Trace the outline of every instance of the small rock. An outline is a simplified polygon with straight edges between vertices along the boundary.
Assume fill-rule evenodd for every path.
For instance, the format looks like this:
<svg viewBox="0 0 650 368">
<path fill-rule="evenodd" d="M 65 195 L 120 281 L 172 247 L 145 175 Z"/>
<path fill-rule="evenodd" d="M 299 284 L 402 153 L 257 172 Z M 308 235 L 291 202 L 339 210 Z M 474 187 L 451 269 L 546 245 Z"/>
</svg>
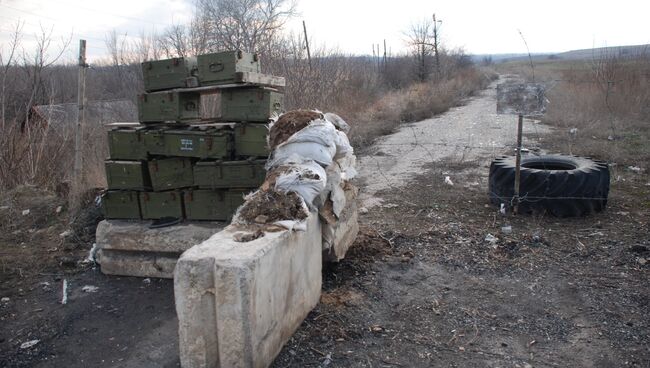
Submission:
<svg viewBox="0 0 650 368">
<path fill-rule="evenodd" d="M 359 214 L 360 214 L 364 215 L 368 213 L 370 211 L 365 207 L 360 207 L 358 210 Z"/>
<path fill-rule="evenodd" d="M 34 346 L 40 342 L 40 340 L 36 339 L 34 340 L 28 341 L 21 344 L 20 347 L 22 349 L 26 349 Z"/>
<path fill-rule="evenodd" d="M 0 300 L 0 302 L 6 303 L 10 301 L 10 298 L 8 297 L 2 297 Z"/>
<path fill-rule="evenodd" d="M 264 215 L 258 215 L 254 220 L 254 222 L 259 224 L 263 224 L 267 223 L 268 219 L 268 216 Z"/>
<path fill-rule="evenodd" d="M 91 285 L 86 285 L 82 287 L 82 291 L 85 292 L 90 293 L 94 293 L 98 291 L 99 289 L 99 287 Z"/>
<path fill-rule="evenodd" d="M 30 214 L 30 210 L 28 209 L 26 209 L 22 211 L 22 215 L 25 216 Z"/>
<path fill-rule="evenodd" d="M 509 225 L 501 227 L 501 231 L 505 234 L 511 234 L 512 232 L 512 227 Z"/>
<path fill-rule="evenodd" d="M 59 258 L 60 264 L 65 267 L 71 267 L 69 268 L 76 267 L 76 261 L 75 259 L 71 257 L 64 256 Z"/>
<path fill-rule="evenodd" d="M 233 235 L 233 239 L 237 242 L 249 242 L 264 236 L 264 232 L 260 230 L 257 231 L 252 233 L 244 232 L 238 232 Z"/>
</svg>

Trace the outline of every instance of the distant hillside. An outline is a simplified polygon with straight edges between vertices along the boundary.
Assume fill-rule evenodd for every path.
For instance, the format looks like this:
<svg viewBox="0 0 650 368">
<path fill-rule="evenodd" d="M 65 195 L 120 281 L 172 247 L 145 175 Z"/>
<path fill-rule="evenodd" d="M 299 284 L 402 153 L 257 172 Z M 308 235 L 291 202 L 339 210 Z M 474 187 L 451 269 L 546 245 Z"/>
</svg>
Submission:
<svg viewBox="0 0 650 368">
<path fill-rule="evenodd" d="M 604 55 L 613 55 L 623 57 L 646 55 L 650 55 L 650 45 L 618 46 L 576 50 L 557 53 L 536 53 L 531 55 L 534 61 L 554 59 L 563 60 L 583 60 L 597 58 Z M 529 57 L 526 53 L 513 54 L 497 54 L 491 55 L 487 54 L 471 55 L 473 62 L 480 63 L 488 59 L 495 63 L 525 60 Z"/>
</svg>

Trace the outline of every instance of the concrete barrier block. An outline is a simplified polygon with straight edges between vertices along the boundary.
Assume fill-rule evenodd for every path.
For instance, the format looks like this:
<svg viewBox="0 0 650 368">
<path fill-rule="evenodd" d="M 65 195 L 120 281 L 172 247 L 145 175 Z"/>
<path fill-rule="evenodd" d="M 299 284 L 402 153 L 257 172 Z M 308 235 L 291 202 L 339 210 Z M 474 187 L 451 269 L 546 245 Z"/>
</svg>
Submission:
<svg viewBox="0 0 650 368">
<path fill-rule="evenodd" d="M 98 263 L 100 263 L 102 273 L 109 275 L 144 277 L 173 278 L 173 273 L 179 254 L 175 253 L 147 252 L 124 251 L 107 249 L 100 249 L 97 254 L 96 258 Z"/>
<path fill-rule="evenodd" d="M 149 228 L 149 222 L 118 220 L 103 220 L 98 225 L 96 232 L 96 242 L 98 249 L 105 249 L 160 252 L 174 252 L 181 253 L 195 245 L 199 244 L 227 226 L 225 222 L 184 223 L 166 227 L 153 229 Z"/>
<path fill-rule="evenodd" d="M 177 260 L 181 253 L 195 245 L 204 241 L 227 226 L 225 222 L 185 223 L 161 228 L 149 229 L 149 222 L 118 220 L 104 220 L 99 223 L 96 231 L 97 259 L 103 274 L 128 276 L 173 278 L 173 271 Z"/>
<path fill-rule="evenodd" d="M 232 237 L 238 232 L 237 226 L 231 226 L 182 254 L 175 269 L 174 289 L 179 326 L 179 341 L 181 365 L 185 368 L 246 367 L 268 367 L 289 338 L 319 301 L 322 281 L 322 243 L 320 222 L 317 214 L 313 213 L 307 218 L 307 231 L 291 231 L 267 232 L 263 237 L 247 242 L 235 242 Z"/>
</svg>

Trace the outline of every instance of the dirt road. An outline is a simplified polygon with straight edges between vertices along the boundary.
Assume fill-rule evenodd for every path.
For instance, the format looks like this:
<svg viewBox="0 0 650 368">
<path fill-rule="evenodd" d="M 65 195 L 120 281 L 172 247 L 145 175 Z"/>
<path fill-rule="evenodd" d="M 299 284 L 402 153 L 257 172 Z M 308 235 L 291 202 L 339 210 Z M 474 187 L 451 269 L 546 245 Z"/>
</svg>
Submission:
<svg viewBox="0 0 650 368">
<path fill-rule="evenodd" d="M 494 82 L 485 90 L 462 106 L 454 108 L 446 113 L 430 119 L 402 126 L 396 133 L 383 137 L 377 142 L 363 155 L 359 157 L 360 178 L 363 183 L 361 200 L 369 209 L 382 201 L 373 195 L 379 191 L 394 187 L 402 187 L 422 172 L 424 167 L 442 161 L 475 161 L 488 162 L 493 157 L 508 152 L 508 148 L 514 147 L 516 140 L 516 117 L 496 114 L 496 83 L 514 80 L 513 76 L 506 76 Z M 549 132 L 549 128 L 534 121 L 526 119 L 524 126 L 524 133 L 543 134 Z M 536 142 L 525 141 L 524 147 Z"/>
</svg>

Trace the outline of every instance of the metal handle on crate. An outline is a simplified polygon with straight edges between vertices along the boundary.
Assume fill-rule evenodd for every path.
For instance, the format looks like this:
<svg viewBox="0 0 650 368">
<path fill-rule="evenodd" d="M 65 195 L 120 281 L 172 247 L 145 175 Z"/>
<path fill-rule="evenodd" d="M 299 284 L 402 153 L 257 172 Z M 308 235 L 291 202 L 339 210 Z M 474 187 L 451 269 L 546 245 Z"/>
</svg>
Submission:
<svg viewBox="0 0 650 368">
<path fill-rule="evenodd" d="M 210 63 L 209 66 L 209 70 L 212 72 L 219 72 L 223 71 L 225 67 L 223 63 L 219 62 L 215 63 Z"/>
</svg>

